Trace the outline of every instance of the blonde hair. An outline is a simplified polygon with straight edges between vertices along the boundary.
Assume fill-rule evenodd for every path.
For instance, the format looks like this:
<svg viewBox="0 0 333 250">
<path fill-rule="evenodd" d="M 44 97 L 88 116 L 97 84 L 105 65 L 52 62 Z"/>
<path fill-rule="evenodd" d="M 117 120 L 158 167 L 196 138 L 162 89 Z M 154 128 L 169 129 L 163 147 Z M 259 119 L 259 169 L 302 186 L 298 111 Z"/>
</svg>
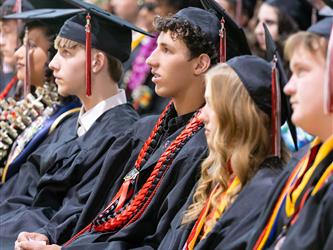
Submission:
<svg viewBox="0 0 333 250">
<path fill-rule="evenodd" d="M 185 224 L 197 219 L 207 200 L 210 193 L 217 184 L 221 187 L 212 198 L 212 204 L 216 207 L 218 199 L 227 188 L 230 180 L 230 174 L 227 166 L 229 161 L 235 174 L 240 180 L 241 184 L 231 193 L 226 197 L 227 201 L 227 209 L 233 202 L 242 188 L 258 169 L 263 160 L 269 155 L 271 150 L 270 121 L 270 117 L 257 107 L 247 91 L 236 73 L 226 64 L 219 64 L 209 70 L 206 76 L 206 87 L 211 89 L 211 103 L 213 111 L 217 114 L 218 122 L 216 132 L 212 135 L 212 139 L 208 141 L 209 150 L 209 154 L 202 164 L 201 171 L 201 176 L 194 194 L 193 202 L 189 207 L 184 216 L 182 224 Z"/>
<path fill-rule="evenodd" d="M 54 45 L 55 49 L 64 48 L 73 49 L 77 47 L 85 48 L 83 47 L 85 46 L 75 41 L 65 38 L 58 36 L 57 36 L 54 42 Z"/>
<path fill-rule="evenodd" d="M 293 55 L 296 49 L 302 47 L 307 50 L 311 53 L 315 55 L 319 54 L 325 58 L 327 53 L 328 47 L 328 39 L 326 39 L 326 38 L 313 33 L 304 31 L 300 31 L 290 36 L 287 40 L 285 46 L 284 53 L 287 60 L 291 60 L 290 59 Z"/>
</svg>

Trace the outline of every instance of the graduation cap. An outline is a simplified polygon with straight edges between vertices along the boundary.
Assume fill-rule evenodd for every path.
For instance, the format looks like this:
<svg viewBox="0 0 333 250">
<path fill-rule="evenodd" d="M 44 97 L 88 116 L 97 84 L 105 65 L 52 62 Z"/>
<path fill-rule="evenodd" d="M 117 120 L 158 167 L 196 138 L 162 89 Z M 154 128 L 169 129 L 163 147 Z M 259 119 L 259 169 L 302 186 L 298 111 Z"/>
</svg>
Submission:
<svg viewBox="0 0 333 250">
<path fill-rule="evenodd" d="M 322 36 L 328 39 L 329 39 L 331 33 L 333 22 L 333 17 L 327 17 L 314 24 L 307 29 L 308 32 L 314 33 L 318 35 Z"/>
<path fill-rule="evenodd" d="M 15 13 L 24 12 L 29 10 L 45 8 L 58 9 L 73 8 L 73 5 L 70 4 L 61 0 L 62 1 L 56 0 L 7 0 L 1 5 L 0 12 L 0 18 L 7 15 Z"/>
<path fill-rule="evenodd" d="M 12 19 L 19 19 L 24 21 L 28 23 L 32 21 L 36 21 L 36 20 L 43 24 L 47 25 L 48 28 L 56 33 L 58 32 L 63 24 L 66 20 L 67 19 L 77 13 L 82 12 L 82 10 L 78 9 L 53 9 L 49 8 L 47 9 L 36 9 L 19 13 L 12 14 L 4 16 L 3 19 L 7 20 Z"/>
<path fill-rule="evenodd" d="M 131 31 L 134 30 L 140 33 L 151 36 L 149 33 L 120 18 L 105 11 L 95 5 L 78 0 L 66 0 L 66 2 L 72 5 L 84 10 L 84 13 L 78 14 L 65 22 L 59 33 L 60 37 L 68 39 L 77 42 L 86 46 L 86 92 L 87 96 L 91 96 L 91 47 L 102 51 L 109 55 L 114 57 L 123 62 L 127 60 L 131 52 L 131 43 L 132 35 Z"/>
<path fill-rule="evenodd" d="M 194 26 L 200 27 L 201 30 L 210 41 L 213 41 L 214 44 L 218 44 L 219 38 L 220 23 L 219 21 L 215 15 L 202 9 L 194 7 L 188 7 L 183 9 L 182 9 L 175 14 L 174 17 L 185 20 L 192 24 Z"/>
<path fill-rule="evenodd" d="M 291 119 L 292 112 L 290 103 L 288 98 L 283 93 L 283 87 L 287 84 L 288 80 L 287 75 L 284 69 L 283 61 L 279 53 L 276 45 L 265 23 L 263 23 L 264 30 L 265 34 L 266 50 L 266 61 L 273 62 L 272 71 L 272 127 L 273 131 L 272 132 L 274 145 L 273 149 L 276 154 L 280 154 L 280 127 L 286 120 L 294 143 L 296 151 L 298 149 L 297 140 L 297 135 L 296 128 L 292 122 Z"/>
<path fill-rule="evenodd" d="M 1 19 L 6 15 L 11 14 L 34 9 L 34 6 L 27 0 L 8 0 L 4 1 L 0 8 L 0 19 Z"/>
<path fill-rule="evenodd" d="M 333 0 L 324 0 L 324 1 L 329 7 L 333 8 Z"/>
<path fill-rule="evenodd" d="M 229 59 L 236 56 L 248 54 L 252 54 L 251 53 L 245 34 L 243 30 L 226 12 L 215 0 L 200 0 L 205 9 L 216 15 L 220 21 L 221 25 L 220 34 L 219 32 L 220 38 L 220 62 L 224 62 Z"/>
<path fill-rule="evenodd" d="M 227 63 L 237 74 L 241 80 L 243 84 L 247 90 L 250 96 L 258 107 L 264 112 L 268 115 L 272 117 L 273 114 L 276 113 L 272 104 L 274 101 L 272 97 L 272 81 L 274 84 L 274 80 L 272 80 L 272 68 L 270 63 L 259 57 L 250 55 L 245 55 L 230 59 Z M 276 151 L 280 150 L 279 144 L 276 146 L 276 140 L 274 140 L 274 132 L 272 140 L 273 143 L 272 148 L 274 155 L 280 156 L 280 151 L 278 152 Z M 282 112 L 281 115 L 281 121 L 286 120 L 286 114 Z M 277 110 L 278 113 L 281 110 Z M 279 131 L 280 125 L 278 129 L 278 133 Z M 279 136 L 279 141 L 281 140 Z"/>
<path fill-rule="evenodd" d="M 294 19 L 298 25 L 300 29 L 304 30 L 308 28 L 311 24 L 312 12 L 312 6 L 308 1 L 304 0 L 266 0 L 265 2 L 270 5 L 275 6 Z"/>
<path fill-rule="evenodd" d="M 56 34 L 66 19 L 82 10 L 76 9 L 36 9 L 32 10 L 13 14 L 4 16 L 4 20 L 12 20 L 17 19 L 22 20 L 26 22 L 25 33 L 24 44 L 26 48 L 25 61 L 25 67 L 24 90 L 24 97 L 30 92 L 30 61 L 29 50 L 30 46 L 28 41 L 29 23 L 37 21 L 42 24 L 46 26 L 50 32 Z M 48 1 L 44 0 L 45 5 L 43 6 L 47 6 L 46 2 L 51 3 L 52 7 L 52 1 Z M 60 6 L 62 1 L 58 1 Z"/>
</svg>

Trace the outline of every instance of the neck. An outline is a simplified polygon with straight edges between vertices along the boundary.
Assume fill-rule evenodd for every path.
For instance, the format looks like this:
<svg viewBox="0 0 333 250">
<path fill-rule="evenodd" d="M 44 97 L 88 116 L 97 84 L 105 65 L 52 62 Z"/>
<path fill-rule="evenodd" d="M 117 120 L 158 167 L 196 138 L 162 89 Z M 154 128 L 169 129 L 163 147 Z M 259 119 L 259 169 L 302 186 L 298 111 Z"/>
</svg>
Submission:
<svg viewBox="0 0 333 250">
<path fill-rule="evenodd" d="M 172 97 L 173 102 L 178 116 L 179 116 L 190 113 L 190 112 L 194 112 L 203 107 L 204 103 L 205 103 L 204 96 L 204 83 L 202 82 L 197 82 L 190 85 L 193 86 L 190 90 L 189 88 L 185 93 L 182 93 L 177 96 Z"/>
<path fill-rule="evenodd" d="M 327 118 L 328 118 L 326 122 L 321 122 L 320 127 L 316 133 L 316 134 L 322 142 L 324 142 L 328 139 L 333 135 L 333 122 L 332 118 L 328 116 Z"/>
<path fill-rule="evenodd" d="M 110 81 L 104 81 L 100 82 L 103 84 L 92 84 L 92 95 L 88 97 L 84 93 L 84 95 L 80 97 L 80 102 L 81 100 L 82 105 L 86 111 L 90 110 L 92 108 L 102 101 L 103 101 L 117 94 L 119 89 L 118 88 L 117 84 L 113 81 L 109 80 Z"/>
</svg>

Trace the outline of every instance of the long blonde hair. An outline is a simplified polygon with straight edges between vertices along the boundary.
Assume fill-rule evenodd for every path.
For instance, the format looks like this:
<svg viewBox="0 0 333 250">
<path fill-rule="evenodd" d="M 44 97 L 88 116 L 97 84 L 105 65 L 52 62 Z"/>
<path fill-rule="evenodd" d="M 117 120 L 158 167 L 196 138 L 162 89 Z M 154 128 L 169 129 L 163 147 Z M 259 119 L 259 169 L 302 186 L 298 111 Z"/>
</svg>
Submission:
<svg viewBox="0 0 333 250">
<path fill-rule="evenodd" d="M 270 123 L 270 117 L 256 106 L 236 73 L 226 64 L 218 64 L 207 72 L 206 77 L 206 87 L 211 89 L 211 103 L 213 111 L 217 114 L 217 127 L 216 131 L 212 136 L 211 140 L 208 140 L 209 154 L 202 164 L 201 171 L 201 176 L 194 194 L 193 202 L 189 207 L 184 216 L 182 224 L 185 224 L 197 219 L 207 200 L 212 190 L 218 183 L 221 187 L 212 199 L 213 206 L 217 206 L 218 198 L 227 188 L 230 177 L 227 165 L 230 163 L 235 174 L 239 178 L 241 183 L 227 198 L 227 208 L 233 202 L 244 185 L 255 173 L 265 158 L 269 155 L 271 150 Z"/>
</svg>

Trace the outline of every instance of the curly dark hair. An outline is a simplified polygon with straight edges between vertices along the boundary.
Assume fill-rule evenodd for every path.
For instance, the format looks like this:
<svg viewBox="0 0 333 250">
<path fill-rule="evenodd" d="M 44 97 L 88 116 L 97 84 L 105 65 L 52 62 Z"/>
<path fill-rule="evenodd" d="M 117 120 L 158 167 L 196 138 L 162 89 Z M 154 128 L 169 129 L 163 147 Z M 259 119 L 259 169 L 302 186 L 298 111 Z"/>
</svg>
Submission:
<svg viewBox="0 0 333 250">
<path fill-rule="evenodd" d="M 176 17 L 163 17 L 157 16 L 154 21 L 154 26 L 158 32 L 166 32 L 170 31 L 173 39 L 181 39 L 185 44 L 189 50 L 190 54 L 190 60 L 203 54 L 207 54 L 211 60 L 211 66 L 218 63 L 218 50 L 219 46 L 208 39 L 199 26 L 192 25 L 189 21 Z"/>
</svg>

